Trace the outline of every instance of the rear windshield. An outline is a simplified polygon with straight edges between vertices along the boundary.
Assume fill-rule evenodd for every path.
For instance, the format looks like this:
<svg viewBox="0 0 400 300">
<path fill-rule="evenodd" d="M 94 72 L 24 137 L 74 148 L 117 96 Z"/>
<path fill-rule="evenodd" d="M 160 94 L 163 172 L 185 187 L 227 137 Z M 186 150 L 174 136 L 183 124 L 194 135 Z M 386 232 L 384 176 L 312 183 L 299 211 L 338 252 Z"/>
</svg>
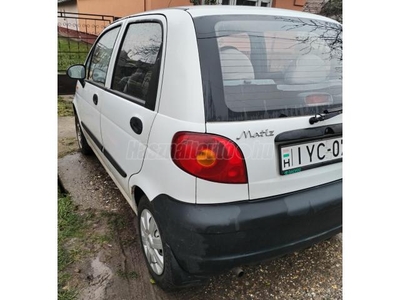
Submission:
<svg viewBox="0 0 400 300">
<path fill-rule="evenodd" d="M 266 16 L 247 16 L 230 15 L 199 17 L 194 19 L 198 43 L 203 85 L 206 117 L 207 121 L 237 121 L 311 115 L 327 109 L 341 106 L 342 100 L 342 27 L 338 24 L 310 19 Z"/>
</svg>

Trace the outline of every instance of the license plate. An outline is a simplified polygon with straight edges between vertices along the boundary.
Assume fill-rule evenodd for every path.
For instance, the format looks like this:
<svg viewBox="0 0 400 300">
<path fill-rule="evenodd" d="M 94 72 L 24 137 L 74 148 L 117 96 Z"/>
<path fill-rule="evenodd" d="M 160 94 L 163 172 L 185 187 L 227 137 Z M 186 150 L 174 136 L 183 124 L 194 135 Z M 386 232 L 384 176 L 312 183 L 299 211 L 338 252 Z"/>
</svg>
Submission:
<svg viewBox="0 0 400 300">
<path fill-rule="evenodd" d="M 285 145 L 280 146 L 280 175 L 287 175 L 322 166 L 342 161 L 342 137 L 336 137 L 334 138 L 306 142 L 297 144 Z"/>
</svg>

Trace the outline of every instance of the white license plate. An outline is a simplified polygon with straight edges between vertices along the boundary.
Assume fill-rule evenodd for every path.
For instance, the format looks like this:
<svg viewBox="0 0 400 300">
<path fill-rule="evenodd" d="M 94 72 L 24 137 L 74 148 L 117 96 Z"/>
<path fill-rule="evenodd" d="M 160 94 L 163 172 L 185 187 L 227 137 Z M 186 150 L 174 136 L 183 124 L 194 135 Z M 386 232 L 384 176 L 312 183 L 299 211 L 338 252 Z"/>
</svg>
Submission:
<svg viewBox="0 0 400 300">
<path fill-rule="evenodd" d="M 286 175 L 295 173 L 333 163 L 342 161 L 342 136 L 328 139 L 307 142 L 298 144 L 284 145 L 280 146 L 280 171 L 281 175 Z"/>
</svg>

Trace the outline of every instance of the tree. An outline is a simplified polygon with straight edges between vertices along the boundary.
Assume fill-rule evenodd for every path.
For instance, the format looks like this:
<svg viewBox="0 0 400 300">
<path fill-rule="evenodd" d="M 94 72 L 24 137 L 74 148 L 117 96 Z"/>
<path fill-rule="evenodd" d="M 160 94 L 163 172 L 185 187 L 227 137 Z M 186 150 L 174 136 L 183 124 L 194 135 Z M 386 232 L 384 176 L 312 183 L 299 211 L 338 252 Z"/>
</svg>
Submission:
<svg viewBox="0 0 400 300">
<path fill-rule="evenodd" d="M 340 22 L 342 22 L 342 0 L 329 0 L 329 1 L 325 3 L 322 7 L 320 14 L 334 19 Z"/>
<path fill-rule="evenodd" d="M 289 24 L 285 27 L 287 31 L 296 30 L 302 30 L 307 31 L 311 33 L 314 32 L 319 34 L 313 35 L 308 35 L 303 38 L 297 38 L 298 43 L 306 46 L 302 49 L 305 51 L 311 52 L 314 44 L 319 44 L 321 39 L 324 40 L 329 47 L 330 57 L 338 59 L 340 61 L 342 61 L 342 26 L 334 23 L 315 20 L 309 19 L 276 17 L 277 20 L 283 20 Z"/>
<path fill-rule="evenodd" d="M 342 0 L 307 0 L 306 4 L 304 6 L 303 11 L 318 14 L 332 18 L 340 22 L 342 22 Z"/>
</svg>

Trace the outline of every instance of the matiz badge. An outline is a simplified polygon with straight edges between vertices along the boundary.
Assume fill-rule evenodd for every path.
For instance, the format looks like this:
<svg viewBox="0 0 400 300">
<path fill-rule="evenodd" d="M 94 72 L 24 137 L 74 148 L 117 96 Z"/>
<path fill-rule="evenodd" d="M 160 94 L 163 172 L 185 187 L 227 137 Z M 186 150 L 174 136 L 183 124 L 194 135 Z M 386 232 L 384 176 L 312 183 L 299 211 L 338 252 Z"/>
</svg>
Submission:
<svg viewBox="0 0 400 300">
<path fill-rule="evenodd" d="M 243 136 L 245 139 L 250 138 L 267 137 L 275 136 L 274 135 L 274 130 L 270 130 L 266 129 L 259 132 L 254 132 L 253 134 L 250 130 L 244 131 L 242 132 L 240 136 L 236 138 L 236 140 L 240 140 Z"/>
</svg>

